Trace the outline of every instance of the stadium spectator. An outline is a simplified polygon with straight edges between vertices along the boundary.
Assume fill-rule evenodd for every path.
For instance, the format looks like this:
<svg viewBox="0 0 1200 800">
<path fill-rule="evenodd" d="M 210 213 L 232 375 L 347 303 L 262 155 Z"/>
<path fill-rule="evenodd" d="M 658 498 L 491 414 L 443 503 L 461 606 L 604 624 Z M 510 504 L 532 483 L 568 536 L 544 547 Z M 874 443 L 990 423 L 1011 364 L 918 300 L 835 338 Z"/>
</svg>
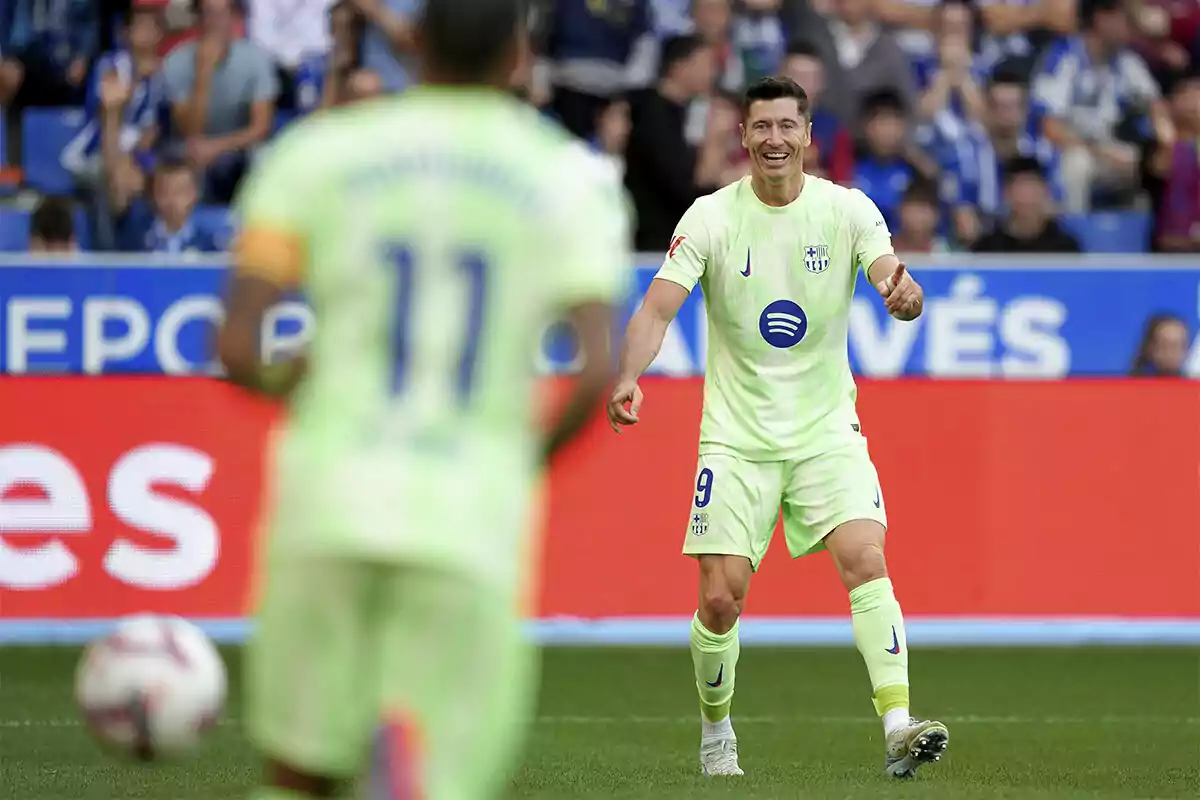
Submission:
<svg viewBox="0 0 1200 800">
<path fill-rule="evenodd" d="M 375 72 L 381 77 L 385 90 L 391 92 L 404 90 L 415 80 L 410 55 L 413 46 L 411 18 L 420 10 L 422 0 L 348 0 L 363 20 L 364 30 L 361 46 L 362 66 Z"/>
<path fill-rule="evenodd" d="M 951 221 L 956 239 L 968 246 L 983 232 L 992 229 L 1004 214 L 1004 165 L 1017 158 L 1038 158 L 1040 163 L 1047 157 L 1044 146 L 1030 133 L 1028 117 L 1028 88 L 1015 73 L 1001 67 L 987 84 L 983 114 L 979 122 L 965 125 L 954 138 L 945 140 L 945 150 L 940 154 L 943 167 L 943 201 L 951 208 Z"/>
<path fill-rule="evenodd" d="M 786 51 L 787 42 L 780 14 L 783 0 L 742 0 L 734 18 L 732 40 L 734 48 L 742 65 L 743 84 L 748 84 L 759 78 L 777 74 L 780 70 Z"/>
<path fill-rule="evenodd" d="M 1023 157 L 1010 161 L 1005 170 L 1005 198 L 1007 210 L 1006 218 L 997 228 L 976 241 L 972 249 L 978 253 L 1055 253 L 1082 252 L 1079 243 L 1059 226 L 1052 214 L 1052 202 L 1042 170 L 1036 159 Z"/>
<path fill-rule="evenodd" d="M 692 33 L 700 38 L 714 50 L 717 66 L 716 87 L 729 91 L 740 91 L 746 84 L 745 66 L 733 38 L 734 26 L 734 17 L 731 0 L 691 0 L 691 16 L 694 26 Z"/>
<path fill-rule="evenodd" d="M 1130 374 L 1136 377 L 1162 377 L 1177 378 L 1182 377 L 1188 353 L 1190 336 L 1186 323 L 1180 318 L 1172 314 L 1155 314 L 1147 320 L 1143 337 L 1138 349 Z"/>
<path fill-rule="evenodd" d="M 382 92 L 382 79 L 378 73 L 361 67 L 361 40 L 365 30 L 363 18 L 347 0 L 339 0 L 328 7 L 328 22 L 330 37 L 330 46 L 326 52 L 308 56 L 298 67 L 295 74 L 295 110 L 301 113 L 309 113 L 320 108 L 333 107 L 353 98 L 348 90 L 355 84 L 359 93 L 363 92 L 362 82 L 368 83 L 365 96 Z"/>
<path fill-rule="evenodd" d="M 936 50 L 913 58 L 915 84 L 921 93 L 917 105 L 917 117 L 920 124 L 929 128 L 932 133 L 924 139 L 953 139 L 962 135 L 965 127 L 983 117 L 984 102 L 981 88 L 987 80 L 988 71 L 981 59 L 975 57 L 973 51 L 974 30 L 972 12 L 966 0 L 942 2 L 934 19 L 936 28 Z"/>
<path fill-rule="evenodd" d="M 881 26 L 871 13 L 871 0 L 833 0 L 830 14 L 814 33 L 819 39 L 829 85 L 825 94 L 825 107 L 850 127 L 855 137 L 861 138 L 866 120 L 862 113 L 862 101 L 867 95 L 887 90 L 899 96 L 906 112 L 915 109 L 915 90 L 911 65 L 895 34 Z"/>
<path fill-rule="evenodd" d="M 630 109 L 628 101 L 621 97 L 616 97 L 600 112 L 592 144 L 595 151 L 605 156 L 612 162 L 613 166 L 623 174 L 625 169 L 625 154 L 631 128 Z"/>
<path fill-rule="evenodd" d="M 48 254 L 74 253 L 78 250 L 71 199 L 66 197 L 50 196 L 41 199 L 30 218 L 30 237 L 29 246 L 30 252 Z"/>
<path fill-rule="evenodd" d="M 883 90 L 867 96 L 864 100 L 863 116 L 866 122 L 864 147 L 854 165 L 854 185 L 874 201 L 892 231 L 897 229 L 900 201 L 916 174 L 914 167 L 906 157 L 906 140 L 908 136 L 908 125 L 902 100 L 894 92 Z"/>
<path fill-rule="evenodd" d="M 1161 100 L 1159 88 L 1142 59 L 1128 47 L 1130 31 L 1122 0 L 1091 0 L 1086 9 L 1083 33 L 1057 41 L 1048 52 L 1033 84 L 1034 109 L 1045 138 L 1062 151 L 1061 164 L 1067 211 L 1078 213 L 1090 210 L 1095 192 L 1121 195 L 1130 191 L 1137 184 L 1139 159 L 1136 146 L 1117 138 L 1118 129 L 1128 117 L 1148 115 L 1157 139 L 1165 143 L 1175 138 L 1167 112 Z"/>
<path fill-rule="evenodd" d="M 910 183 L 901 200 L 897 216 L 899 223 L 898 230 L 894 230 L 892 238 L 894 249 L 900 253 L 926 253 L 947 252 L 949 248 L 944 238 L 938 233 L 942 226 L 941 211 L 936 182 L 919 176 Z"/>
<path fill-rule="evenodd" d="M 783 74 L 792 79 L 806 91 L 810 102 L 811 142 L 805 156 L 805 171 L 842 184 L 849 184 L 853 177 L 854 159 L 854 143 L 846 126 L 820 103 L 825 91 L 825 71 L 817 48 L 806 42 L 796 42 L 789 46 L 782 68 Z"/>
<path fill-rule="evenodd" d="M 161 11 L 156 7 L 135 6 L 128 12 L 120 37 L 126 47 L 103 54 L 93 69 L 86 105 L 86 122 L 62 153 L 62 164 L 76 179 L 78 188 L 87 205 L 91 247 L 105 252 L 117 246 L 115 223 L 111 210 L 113 194 L 135 196 L 141 192 L 145 173 L 152 167 L 154 150 L 159 134 L 159 112 L 165 98 L 158 48 L 162 35 Z M 115 201 L 120 208 L 129 202 L 128 197 Z"/>
<path fill-rule="evenodd" d="M 613 3 L 594 3 L 587 0 L 560 0 L 554 3 L 547 29 L 546 54 L 552 88 L 551 111 L 569 131 L 586 140 L 591 140 L 595 134 L 599 116 L 613 98 L 625 92 L 635 81 L 630 72 L 635 68 L 635 51 L 646 47 L 645 41 L 651 36 L 650 0 L 630 0 Z M 643 56 L 636 60 L 643 64 L 647 59 Z"/>
<path fill-rule="evenodd" d="M 711 46 L 698 36 L 680 36 L 667 39 L 662 46 L 661 77 L 656 87 L 632 93 L 630 97 L 631 126 L 626 155 L 626 183 L 637 212 L 636 248 L 643 251 L 663 251 L 668 244 L 676 223 L 696 198 L 717 188 L 726 165 L 729 131 L 738 124 L 736 119 L 720 113 L 721 105 L 713 105 L 705 138 L 697 149 L 686 140 L 685 131 L 689 103 L 713 90 L 716 68 L 715 55 Z"/>
<path fill-rule="evenodd" d="M 99 50 L 100 31 L 99 6 L 92 0 L 5 0 L 0 7 L 0 106 L 23 107 L 77 105 L 83 100 L 90 63 Z"/>
<path fill-rule="evenodd" d="M 123 251 L 180 255 L 195 253 L 219 252 L 222 248 L 213 233 L 195 222 L 194 213 L 198 200 L 197 178 L 185 160 L 165 159 L 156 166 L 152 181 L 152 205 L 139 198 L 132 203 L 120 220 L 120 246 Z"/>
<path fill-rule="evenodd" d="M 276 68 L 279 81 L 278 108 L 289 110 L 296 108 L 297 80 L 299 68 L 309 58 L 326 54 L 330 49 L 330 26 L 327 13 L 334 0 L 252 0 L 247 7 L 246 29 L 249 39 L 270 58 Z"/>
<path fill-rule="evenodd" d="M 1147 171 L 1151 177 L 1162 177 L 1161 199 L 1157 205 L 1158 211 L 1157 241 L 1158 249 L 1167 252 L 1200 252 L 1200 138 L 1200 74 L 1192 73 L 1180 77 L 1174 84 L 1170 93 L 1170 101 L 1178 138 L 1169 148 L 1161 148 L 1150 156 L 1151 163 Z"/>
<path fill-rule="evenodd" d="M 1156 74 L 1163 75 L 1191 68 L 1200 58 L 1200 4 L 1191 0 L 1128 0 L 1135 29 L 1134 45 Z"/>
<path fill-rule="evenodd" d="M 234 0 L 199 0 L 202 35 L 196 40 L 181 44 L 167 58 L 163 68 L 168 98 L 171 104 L 176 144 L 182 144 L 190 163 L 202 177 L 202 194 L 207 203 L 227 203 L 232 199 L 238 182 L 247 167 L 252 149 L 267 139 L 271 132 L 279 80 L 266 54 L 250 41 L 234 37 Z"/>
</svg>

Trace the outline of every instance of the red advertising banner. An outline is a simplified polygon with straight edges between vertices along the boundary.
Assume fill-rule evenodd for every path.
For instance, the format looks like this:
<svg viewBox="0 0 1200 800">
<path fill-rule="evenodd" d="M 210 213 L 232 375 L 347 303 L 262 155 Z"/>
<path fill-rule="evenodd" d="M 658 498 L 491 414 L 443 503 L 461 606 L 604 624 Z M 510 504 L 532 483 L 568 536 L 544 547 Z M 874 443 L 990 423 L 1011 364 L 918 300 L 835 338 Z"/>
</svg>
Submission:
<svg viewBox="0 0 1200 800">
<path fill-rule="evenodd" d="M 1189 382 L 1077 381 L 1064 383 L 891 381 L 862 383 L 858 405 L 889 509 L 889 560 L 907 615 L 1200 617 L 1200 387 Z M 106 618 L 143 610 L 206 617 L 235 617 L 244 613 L 253 566 L 265 446 L 275 409 L 213 380 L 170 378 L 9 378 L 0 389 L 0 618 Z M 647 379 L 643 423 L 618 437 L 597 423 L 556 466 L 550 476 L 539 608 L 541 616 L 628 617 L 690 614 L 695 604 L 695 566 L 679 553 L 689 510 L 702 386 L 697 380 Z M 754 581 L 748 611 L 759 616 L 841 616 L 846 611 L 846 597 L 824 553 L 789 564 L 783 547 L 774 548 Z"/>
</svg>

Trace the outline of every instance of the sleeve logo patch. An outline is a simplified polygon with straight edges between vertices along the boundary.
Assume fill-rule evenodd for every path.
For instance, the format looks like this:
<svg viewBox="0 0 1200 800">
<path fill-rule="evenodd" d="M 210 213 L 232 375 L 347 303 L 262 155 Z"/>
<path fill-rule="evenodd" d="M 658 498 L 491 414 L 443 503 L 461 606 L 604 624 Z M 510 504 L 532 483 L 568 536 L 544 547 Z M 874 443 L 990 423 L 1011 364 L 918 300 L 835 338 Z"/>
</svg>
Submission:
<svg viewBox="0 0 1200 800">
<path fill-rule="evenodd" d="M 686 236 L 677 235 L 672 238 L 668 251 L 667 258 L 669 259 L 673 259 L 677 250 L 686 238 Z"/>
</svg>

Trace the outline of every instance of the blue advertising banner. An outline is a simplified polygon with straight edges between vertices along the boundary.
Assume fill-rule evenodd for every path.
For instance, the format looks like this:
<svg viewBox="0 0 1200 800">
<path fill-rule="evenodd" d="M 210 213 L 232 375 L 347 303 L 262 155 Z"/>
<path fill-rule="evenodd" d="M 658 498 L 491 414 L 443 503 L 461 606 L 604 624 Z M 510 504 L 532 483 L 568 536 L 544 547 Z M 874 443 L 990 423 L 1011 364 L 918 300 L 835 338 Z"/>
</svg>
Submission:
<svg viewBox="0 0 1200 800">
<path fill-rule="evenodd" d="M 861 279 L 849 322 L 849 353 L 854 373 L 872 377 L 898 376 L 1047 378 L 1128 374 L 1148 316 L 1163 312 L 1179 315 L 1194 332 L 1200 319 L 1200 262 L 1143 257 L 1009 260 L 1002 262 L 958 256 L 951 259 L 912 261 L 909 268 L 926 289 L 925 314 L 914 323 L 899 323 L 887 316 L 873 288 Z M 225 263 L 221 260 L 184 264 L 129 259 L 59 262 L 23 259 L 0 260 L 0 369 L 6 374 L 213 374 L 212 327 L 220 319 Z M 688 300 L 670 330 L 652 372 L 678 376 L 702 374 L 707 344 L 703 302 L 698 290 Z M 316 321 L 308 307 L 298 299 L 277 306 L 264 323 L 263 356 L 266 360 L 302 345 Z M 573 355 L 570 339 L 552 327 L 536 357 L 542 372 L 568 371 Z M 644 258 L 637 274 L 637 286 L 622 310 L 622 324 L 633 311 L 657 269 L 657 259 Z M 1192 346 L 1188 374 L 1200 374 L 1200 351 Z"/>
</svg>

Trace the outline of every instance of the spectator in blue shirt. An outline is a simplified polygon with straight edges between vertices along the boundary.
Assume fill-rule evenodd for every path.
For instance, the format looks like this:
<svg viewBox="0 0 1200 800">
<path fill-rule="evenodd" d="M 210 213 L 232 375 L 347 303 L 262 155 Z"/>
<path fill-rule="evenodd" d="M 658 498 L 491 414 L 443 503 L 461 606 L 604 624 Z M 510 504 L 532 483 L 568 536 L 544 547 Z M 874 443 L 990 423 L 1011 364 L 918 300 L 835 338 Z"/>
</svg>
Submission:
<svg viewBox="0 0 1200 800">
<path fill-rule="evenodd" d="M 329 18 L 331 37 L 330 52 L 303 60 L 296 72 L 296 112 L 303 114 L 379 95 L 384 91 L 383 78 L 376 72 L 361 65 L 360 43 L 363 32 L 363 21 L 348 0 L 342 0 L 330 7 Z"/>
<path fill-rule="evenodd" d="M 218 242 L 215 233 L 196 223 L 194 213 L 199 197 L 195 175 L 188 164 L 181 160 L 165 159 L 158 164 L 153 177 L 153 202 L 152 206 L 139 199 L 129 209 L 120 224 L 121 246 L 124 251 L 179 255 L 220 252 L 224 243 Z"/>
<path fill-rule="evenodd" d="M 649 0 L 614 0 L 600 4 L 586 0 L 560 0 L 554 3 L 547 29 L 546 58 L 550 68 L 553 91 L 552 110 L 563 126 L 579 137 L 589 140 L 594 136 L 599 115 L 609 105 L 610 100 L 630 88 L 631 65 L 635 50 L 645 37 L 651 36 L 651 13 Z"/>
<path fill-rule="evenodd" d="M 1044 178 L 1052 175 L 1053 151 L 1031 134 L 1028 122 L 1028 94 L 1026 86 L 1016 74 L 1001 68 L 987 86 L 983 115 L 977 122 L 965 124 L 955 137 L 941 140 L 942 198 L 950 209 L 953 230 L 958 241 L 969 246 L 982 234 L 990 230 L 1004 215 L 1004 165 L 1018 158 L 1036 159 L 1044 168 Z M 1058 200 L 1061 194 L 1052 184 L 1052 195 Z"/>
<path fill-rule="evenodd" d="M 947 252 L 949 248 L 939 232 L 942 228 L 941 213 L 936 182 L 919 176 L 911 182 L 901 200 L 898 214 L 899 226 L 892 231 L 893 246 L 898 253 L 924 253 Z"/>
<path fill-rule="evenodd" d="M 891 230 L 896 230 L 901 199 L 915 175 L 914 168 L 905 157 L 908 128 L 903 99 L 895 92 L 884 90 L 865 96 L 863 106 L 863 117 L 865 121 L 865 150 L 856 161 L 854 172 L 854 185 L 872 199 L 879 208 Z"/>
<path fill-rule="evenodd" d="M 423 6 L 422 0 L 348 0 L 362 18 L 365 29 L 362 40 L 362 65 L 381 76 L 385 91 L 394 92 L 404 90 L 416 80 L 410 56 L 413 46 L 412 32 L 414 19 Z"/>
<path fill-rule="evenodd" d="M 82 101 L 90 63 L 99 48 L 99 4 L 91 0 L 7 0 L 0 5 L 0 105 L 13 107 L 76 105 Z"/>
<path fill-rule="evenodd" d="M 1128 48 L 1130 30 L 1125 7 L 1121 0 L 1092 0 L 1085 9 L 1083 33 L 1057 41 L 1047 53 L 1033 83 L 1033 107 L 1044 137 L 1061 151 L 1061 166 L 1068 212 L 1081 213 L 1090 210 L 1095 188 L 1111 191 L 1129 190 L 1137 185 L 1139 156 L 1137 147 L 1117 139 L 1117 129 L 1131 116 L 1149 115 L 1159 142 L 1173 141 L 1174 132 L 1157 84 L 1141 57 Z"/>
<path fill-rule="evenodd" d="M 91 246 L 98 250 L 113 250 L 117 245 L 109 198 L 114 193 L 140 194 L 146 173 L 152 166 L 152 149 L 157 141 L 159 111 L 165 99 L 158 50 L 162 37 L 161 15 L 158 9 L 142 6 L 129 11 L 120 34 L 127 47 L 103 54 L 93 69 L 85 109 L 87 121 L 64 150 L 61 159 L 64 167 L 76 177 L 80 191 L 87 198 Z"/>
<path fill-rule="evenodd" d="M 981 119 L 984 103 L 981 87 L 987 79 L 988 67 L 973 51 L 974 32 L 972 12 L 965 0 L 941 3 L 936 16 L 936 50 L 913 58 L 914 80 L 920 95 L 917 106 L 917 114 L 922 143 L 926 145 L 938 137 L 953 139 L 967 123 Z"/>
</svg>

